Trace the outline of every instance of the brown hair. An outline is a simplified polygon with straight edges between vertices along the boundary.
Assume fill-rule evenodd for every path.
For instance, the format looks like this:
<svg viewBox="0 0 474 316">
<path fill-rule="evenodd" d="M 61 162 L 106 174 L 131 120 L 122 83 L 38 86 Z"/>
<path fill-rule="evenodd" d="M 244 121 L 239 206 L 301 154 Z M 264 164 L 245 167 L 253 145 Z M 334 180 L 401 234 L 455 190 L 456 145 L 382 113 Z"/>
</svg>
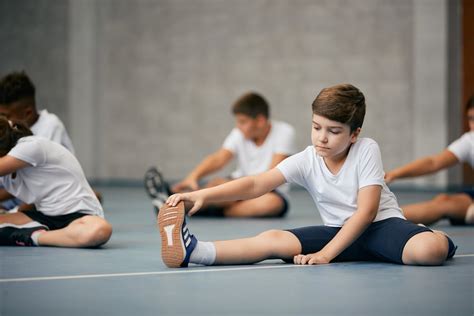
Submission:
<svg viewBox="0 0 474 316">
<path fill-rule="evenodd" d="M 4 116 L 0 116 L 0 157 L 7 155 L 10 150 L 15 146 L 20 138 L 33 135 L 31 131 L 24 123 L 20 122 L 12 122 L 12 126 L 10 123 Z"/>
<path fill-rule="evenodd" d="M 232 108 L 233 114 L 243 114 L 253 118 L 255 118 L 259 115 L 262 115 L 267 118 L 269 117 L 269 106 L 266 100 L 260 95 L 254 92 L 250 92 L 241 96 L 234 104 Z"/>
<path fill-rule="evenodd" d="M 357 88 L 350 84 L 341 84 L 322 89 L 312 104 L 312 108 L 313 114 L 319 115 L 338 122 L 349 125 L 351 130 L 351 133 L 357 129 L 362 127 L 365 114 L 365 98 L 362 92 Z"/>
</svg>

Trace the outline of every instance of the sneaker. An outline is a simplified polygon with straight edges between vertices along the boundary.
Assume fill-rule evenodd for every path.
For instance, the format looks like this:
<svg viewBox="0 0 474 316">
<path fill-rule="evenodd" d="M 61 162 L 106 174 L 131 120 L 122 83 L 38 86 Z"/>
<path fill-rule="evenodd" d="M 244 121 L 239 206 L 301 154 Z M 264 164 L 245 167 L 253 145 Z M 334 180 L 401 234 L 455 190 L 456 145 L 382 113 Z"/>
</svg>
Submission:
<svg viewBox="0 0 474 316">
<path fill-rule="evenodd" d="M 185 216 L 185 210 L 184 203 L 180 202 L 176 207 L 172 207 L 167 204 L 163 205 L 158 215 L 158 226 L 161 237 L 161 251 L 162 259 L 166 266 L 170 268 L 187 267 L 189 262 L 190 256 L 192 252 L 197 244 L 197 239 L 189 231 L 186 225 Z"/>
<path fill-rule="evenodd" d="M 152 204 L 154 208 L 156 216 L 159 212 L 159 211 L 166 201 L 169 196 L 167 188 L 168 186 L 164 179 L 162 175 L 155 167 L 150 167 L 145 174 L 144 180 L 145 190 L 152 200 Z"/>
<path fill-rule="evenodd" d="M 25 227 L 25 225 L 19 226 L 11 224 L 4 224 L 0 226 L 0 245 L 27 246 L 35 246 L 31 237 L 33 233 L 39 230 L 49 230 L 47 226 L 43 226 Z"/>
</svg>

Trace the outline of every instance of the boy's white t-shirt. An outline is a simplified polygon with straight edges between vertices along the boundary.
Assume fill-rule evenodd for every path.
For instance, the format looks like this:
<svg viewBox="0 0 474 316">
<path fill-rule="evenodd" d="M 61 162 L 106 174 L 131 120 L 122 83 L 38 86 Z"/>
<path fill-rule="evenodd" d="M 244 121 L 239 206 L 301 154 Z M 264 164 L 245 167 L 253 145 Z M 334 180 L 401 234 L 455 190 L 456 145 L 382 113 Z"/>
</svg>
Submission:
<svg viewBox="0 0 474 316">
<path fill-rule="evenodd" d="M 34 135 L 43 137 L 50 140 L 58 143 L 62 145 L 68 149 L 71 153 L 75 154 L 75 151 L 64 125 L 60 119 L 54 114 L 49 112 L 45 109 L 40 111 L 38 120 L 33 124 L 30 128 Z"/>
<path fill-rule="evenodd" d="M 294 128 L 289 124 L 284 122 L 271 120 L 271 129 L 263 144 L 258 146 L 251 140 L 246 139 L 243 134 L 238 128 L 234 128 L 225 140 L 222 147 L 230 151 L 236 156 L 237 162 L 237 169 L 232 174 L 232 178 L 237 178 L 251 175 L 255 175 L 269 170 L 274 154 L 280 154 L 289 156 L 296 152 L 294 143 L 295 133 Z M 278 188 L 282 193 L 286 193 L 290 187 L 285 185 Z"/>
<path fill-rule="evenodd" d="M 448 150 L 452 152 L 456 156 L 460 162 L 464 162 L 470 164 L 471 167 L 474 168 L 474 131 L 470 131 L 465 133 L 465 134 L 448 146 Z"/>
<path fill-rule="evenodd" d="M 35 204 L 37 210 L 49 216 L 65 215 L 78 211 L 88 214 L 104 217 L 102 207 L 87 181 L 79 162 L 71 152 L 59 144 L 39 136 L 27 136 L 19 139 L 17 143 L 7 155 L 14 157 L 31 165 L 16 171 L 16 175 L 10 174 L 0 177 L 2 184 L 8 192 L 29 204 Z"/>
<path fill-rule="evenodd" d="M 377 185 L 382 187 L 379 209 L 374 222 L 393 217 L 404 218 L 395 196 L 385 184 L 383 167 L 379 147 L 374 140 L 367 138 L 360 138 L 351 147 L 344 163 L 337 175 L 332 174 L 327 167 L 322 157 L 318 155 L 314 147 L 310 145 L 303 151 L 283 161 L 276 167 L 281 171 L 287 182 L 303 186 L 312 197 L 326 226 L 341 227 L 354 213 L 357 209 L 358 190 L 366 186 Z"/>
</svg>

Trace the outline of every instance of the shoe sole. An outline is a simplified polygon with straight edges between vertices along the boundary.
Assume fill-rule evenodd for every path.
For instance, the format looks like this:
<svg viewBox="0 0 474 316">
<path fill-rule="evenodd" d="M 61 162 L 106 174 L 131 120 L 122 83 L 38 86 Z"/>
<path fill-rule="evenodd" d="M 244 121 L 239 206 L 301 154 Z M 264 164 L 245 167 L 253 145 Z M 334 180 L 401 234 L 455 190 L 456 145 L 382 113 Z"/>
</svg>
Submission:
<svg viewBox="0 0 474 316">
<path fill-rule="evenodd" d="M 180 202 L 176 207 L 172 207 L 167 204 L 163 205 L 158 214 L 158 226 L 161 238 L 161 251 L 162 259 L 166 266 L 170 268 L 179 268 L 183 262 L 186 254 L 186 252 L 182 238 L 182 228 L 185 216 L 185 210 L 184 203 Z"/>
<path fill-rule="evenodd" d="M 158 175 L 158 174 L 157 170 L 153 167 L 147 170 L 144 177 L 144 183 L 145 189 L 150 198 L 152 198 L 152 199 L 157 197 L 158 190 L 156 188 L 156 183 L 155 179 Z"/>
</svg>

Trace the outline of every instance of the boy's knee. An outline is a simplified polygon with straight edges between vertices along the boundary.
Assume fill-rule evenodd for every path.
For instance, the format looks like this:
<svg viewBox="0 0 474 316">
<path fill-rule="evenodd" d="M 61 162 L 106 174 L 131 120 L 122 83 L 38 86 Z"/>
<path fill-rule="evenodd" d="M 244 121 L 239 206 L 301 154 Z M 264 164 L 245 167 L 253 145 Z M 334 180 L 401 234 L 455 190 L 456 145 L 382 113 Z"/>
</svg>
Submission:
<svg viewBox="0 0 474 316">
<path fill-rule="evenodd" d="M 104 220 L 94 223 L 90 223 L 86 233 L 81 235 L 79 243 L 84 247 L 96 247 L 104 244 L 110 239 L 112 232 L 112 227 L 109 223 Z"/>
<path fill-rule="evenodd" d="M 420 265 L 440 265 L 444 263 L 447 258 L 448 254 L 449 246 L 448 241 L 446 237 L 439 234 L 433 233 L 427 233 L 421 238 L 419 238 L 412 243 L 411 244 L 409 249 L 404 250 L 403 257 L 403 261 L 405 264 Z M 422 237 L 417 235 L 413 237 Z M 405 254 L 405 250 L 408 252 Z"/>
<path fill-rule="evenodd" d="M 450 199 L 449 195 L 443 193 L 441 194 L 436 195 L 434 199 L 433 200 L 433 201 L 438 202 L 444 202 Z"/>
<path fill-rule="evenodd" d="M 270 241 L 277 241 L 280 239 L 284 238 L 285 234 L 285 232 L 281 230 L 272 229 L 261 233 L 258 236 L 259 238 L 264 239 Z"/>
</svg>

